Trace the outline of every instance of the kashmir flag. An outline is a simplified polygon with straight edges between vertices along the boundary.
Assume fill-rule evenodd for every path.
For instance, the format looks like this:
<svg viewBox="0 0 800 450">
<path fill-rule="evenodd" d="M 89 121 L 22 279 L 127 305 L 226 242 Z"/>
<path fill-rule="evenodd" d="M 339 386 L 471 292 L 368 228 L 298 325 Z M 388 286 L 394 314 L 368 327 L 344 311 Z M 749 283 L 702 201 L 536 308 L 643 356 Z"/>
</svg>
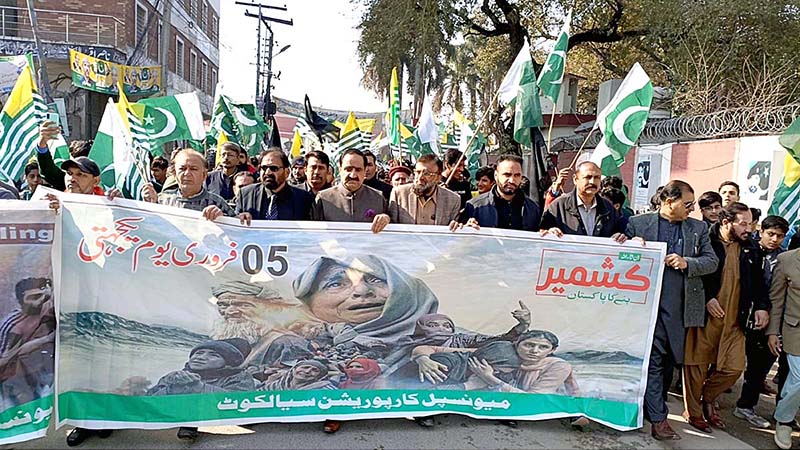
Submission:
<svg viewBox="0 0 800 450">
<path fill-rule="evenodd" d="M 221 150 L 223 145 L 229 141 L 227 134 L 221 130 L 216 140 L 217 146 L 215 154 L 215 162 L 214 166 L 218 168 L 221 163 L 221 154 L 222 154 Z"/>
<path fill-rule="evenodd" d="M 353 112 L 350 112 L 344 126 L 341 130 L 338 145 L 338 153 L 341 154 L 344 150 L 351 149 L 364 150 L 363 145 L 362 135 L 358 125 L 357 121 Z"/>
<path fill-rule="evenodd" d="M 785 158 L 784 165 L 784 172 L 783 177 L 775 192 L 772 204 L 769 209 L 769 215 L 776 215 L 785 218 L 789 223 L 791 227 L 800 221 L 800 118 L 797 118 L 779 138 L 779 143 L 786 148 L 788 153 Z"/>
<path fill-rule="evenodd" d="M 362 149 L 368 149 L 373 139 L 374 128 L 376 123 L 376 119 L 356 119 L 358 127 L 361 132 L 362 136 Z"/>
<path fill-rule="evenodd" d="M 546 60 L 538 79 L 537 84 L 543 95 L 552 101 L 554 106 L 553 113 L 555 113 L 555 105 L 558 99 L 565 71 L 566 55 L 568 49 L 572 11 L 570 10 L 567 15 L 562 29 L 551 52 Z"/>
<path fill-rule="evenodd" d="M 397 67 L 393 67 L 390 85 L 390 102 L 388 114 L 387 135 L 391 145 L 399 146 L 401 141 L 400 130 L 400 90 L 397 73 Z"/>
<path fill-rule="evenodd" d="M 594 127 L 600 130 L 602 134 L 602 139 L 595 149 L 590 160 L 600 166 L 603 176 L 619 175 L 619 168 L 624 162 L 626 154 L 638 139 L 647 121 L 653 97 L 653 86 L 648 76 L 639 64 L 635 63 L 610 102 L 597 117 Z"/>
<path fill-rule="evenodd" d="M 42 98 L 38 95 L 30 66 L 26 65 L 20 74 L 0 114 L 0 176 L 9 181 L 21 180 L 24 174 L 24 167 L 30 157 L 34 153 L 39 135 L 39 125 L 44 119 L 47 108 Z"/>
<path fill-rule="evenodd" d="M 439 130 L 437 125 L 434 120 L 431 102 L 429 96 L 425 96 L 420 117 L 417 126 L 416 134 L 421 145 L 421 154 L 431 153 L 436 154 L 440 154 L 438 145 L 439 137 Z"/>
<path fill-rule="evenodd" d="M 143 124 L 149 135 L 156 154 L 161 154 L 163 144 L 180 140 L 202 141 L 206 134 L 198 97 L 195 92 L 178 95 L 143 99 L 137 103 L 144 105 L 142 120 Z"/>
<path fill-rule="evenodd" d="M 138 200 L 143 200 L 142 193 L 145 184 L 149 182 L 150 174 L 150 168 L 151 138 L 141 118 L 145 111 L 146 106 L 129 103 L 120 83 L 119 88 L 120 101 L 117 108 L 124 107 L 124 111 L 120 111 L 123 121 L 127 126 L 127 135 L 130 139 L 126 148 L 114 148 L 114 162 L 116 182 L 116 187 L 122 191 L 126 198 Z"/>
<path fill-rule="evenodd" d="M 293 136 L 291 150 L 290 154 L 291 158 L 296 158 L 301 156 L 301 150 L 303 146 L 302 138 L 298 130 L 295 130 Z"/>
</svg>

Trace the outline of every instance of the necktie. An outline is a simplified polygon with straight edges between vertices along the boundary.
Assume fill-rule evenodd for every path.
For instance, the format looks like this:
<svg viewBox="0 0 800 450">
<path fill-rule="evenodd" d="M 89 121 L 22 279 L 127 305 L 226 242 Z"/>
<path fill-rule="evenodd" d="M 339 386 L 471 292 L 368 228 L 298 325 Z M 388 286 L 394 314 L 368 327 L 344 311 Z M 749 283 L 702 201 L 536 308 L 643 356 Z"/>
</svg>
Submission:
<svg viewBox="0 0 800 450">
<path fill-rule="evenodd" d="M 272 195 L 270 198 L 268 210 L 264 220 L 278 220 L 278 212 L 277 208 L 276 195 Z"/>
</svg>

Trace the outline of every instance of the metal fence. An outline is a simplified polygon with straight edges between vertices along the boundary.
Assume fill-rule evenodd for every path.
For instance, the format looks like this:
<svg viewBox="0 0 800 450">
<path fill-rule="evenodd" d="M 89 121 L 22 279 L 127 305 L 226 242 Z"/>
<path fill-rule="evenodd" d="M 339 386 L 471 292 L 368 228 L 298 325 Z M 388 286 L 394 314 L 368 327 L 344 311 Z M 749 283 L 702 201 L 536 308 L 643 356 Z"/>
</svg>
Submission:
<svg viewBox="0 0 800 450">
<path fill-rule="evenodd" d="M 114 16 L 66 11 L 43 9 L 35 9 L 39 28 L 40 38 L 43 42 L 79 44 L 116 47 L 124 42 L 125 23 Z M 27 8 L 11 7 L 0 7 L 0 38 L 10 39 L 33 40 L 30 17 Z"/>
<path fill-rule="evenodd" d="M 669 119 L 653 120 L 647 123 L 639 139 L 640 144 L 656 144 L 759 135 L 771 135 L 780 134 L 795 120 L 800 116 L 800 103 L 777 107 L 763 108 L 737 108 L 704 115 L 678 117 Z M 552 151 L 577 150 L 583 143 L 587 134 L 583 133 L 554 140 L 552 147 Z M 600 140 L 601 136 L 596 130 L 586 143 L 585 148 L 594 148 Z"/>
</svg>

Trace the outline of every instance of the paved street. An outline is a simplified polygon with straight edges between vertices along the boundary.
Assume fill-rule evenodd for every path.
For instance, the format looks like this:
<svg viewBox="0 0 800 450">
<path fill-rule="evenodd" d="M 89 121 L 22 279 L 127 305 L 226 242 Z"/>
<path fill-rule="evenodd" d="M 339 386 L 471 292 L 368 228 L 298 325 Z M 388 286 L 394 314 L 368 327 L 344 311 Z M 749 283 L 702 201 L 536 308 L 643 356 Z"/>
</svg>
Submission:
<svg viewBox="0 0 800 450">
<path fill-rule="evenodd" d="M 670 418 L 673 425 L 683 437 L 682 441 L 662 442 L 654 440 L 643 430 L 621 433 L 596 424 L 589 425 L 582 431 L 573 430 L 565 420 L 520 423 L 519 429 L 512 429 L 491 421 L 481 421 L 455 415 L 445 415 L 437 418 L 437 427 L 425 430 L 410 421 L 401 419 L 347 422 L 336 435 L 323 434 L 321 424 L 263 424 L 245 427 L 219 427 L 201 428 L 201 437 L 195 444 L 189 445 L 177 440 L 174 430 L 149 431 L 129 430 L 115 432 L 110 438 L 103 440 L 93 438 L 78 448 L 178 449 L 183 448 L 205 449 L 218 448 L 269 449 L 322 448 L 329 449 L 467 449 L 471 448 L 490 449 L 557 449 L 566 448 L 599 449 L 748 449 L 755 448 L 724 432 L 714 431 L 713 435 L 703 435 L 688 428 L 680 416 L 681 405 L 674 398 L 670 405 L 673 414 Z M 22 449 L 67 449 L 64 438 L 67 428 L 50 433 L 47 438 L 13 446 Z M 762 433 L 769 438 L 760 447 L 775 448 L 771 443 L 772 434 Z"/>
</svg>

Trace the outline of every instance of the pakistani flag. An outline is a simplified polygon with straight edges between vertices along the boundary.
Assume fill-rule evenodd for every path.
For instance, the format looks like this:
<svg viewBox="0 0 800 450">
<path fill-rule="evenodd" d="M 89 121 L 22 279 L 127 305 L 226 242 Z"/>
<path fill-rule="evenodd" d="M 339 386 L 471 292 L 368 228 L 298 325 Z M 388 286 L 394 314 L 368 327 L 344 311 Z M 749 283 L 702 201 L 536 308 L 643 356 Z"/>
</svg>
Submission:
<svg viewBox="0 0 800 450">
<path fill-rule="evenodd" d="M 522 145 L 531 145 L 532 142 L 530 128 L 543 126 L 543 122 L 535 73 L 530 55 L 530 47 L 526 41 L 501 83 L 498 97 L 501 103 L 514 106 L 514 140 Z"/>
<path fill-rule="evenodd" d="M 788 153 L 785 158 L 784 165 L 784 173 L 781 182 L 777 188 L 774 195 L 773 201 L 769 209 L 769 214 L 781 216 L 787 220 L 790 225 L 794 225 L 800 221 L 800 117 L 790 125 L 790 127 L 779 137 L 779 143 L 786 148 Z"/>
<path fill-rule="evenodd" d="M 225 95 L 221 94 L 217 96 L 212 114 L 211 125 L 208 135 L 214 142 L 223 130 L 230 141 L 235 142 L 247 150 L 250 156 L 255 156 L 260 152 L 265 135 L 269 132 L 269 128 L 263 120 L 254 104 L 235 103 Z"/>
<path fill-rule="evenodd" d="M 455 112 L 454 125 L 458 127 L 459 131 L 459 141 L 458 139 L 459 150 L 466 155 L 467 160 L 466 167 L 473 179 L 477 171 L 480 167 L 480 156 L 487 143 L 486 137 L 481 133 L 476 131 L 476 127 L 457 110 Z"/>
<path fill-rule="evenodd" d="M 439 139 L 439 130 L 437 125 L 434 120 L 430 97 L 426 95 L 423 102 L 421 114 L 417 125 L 416 134 L 421 145 L 420 155 L 415 155 L 417 158 L 423 154 L 431 153 L 436 154 L 440 153 L 438 145 Z"/>
<path fill-rule="evenodd" d="M 62 163 L 70 158 L 69 148 L 67 143 L 62 134 L 59 133 L 56 138 L 48 142 L 48 147 L 55 163 L 57 167 L 60 167 Z"/>
<path fill-rule="evenodd" d="M 144 99 L 138 102 L 145 106 L 142 118 L 143 125 L 150 137 L 155 155 L 161 155 L 163 144 L 180 140 L 201 141 L 205 138 L 205 130 L 198 98 L 195 92 L 177 95 Z"/>
<path fill-rule="evenodd" d="M 537 84 L 543 95 L 553 102 L 553 114 L 555 114 L 555 105 L 559 96 L 565 70 L 566 55 L 568 48 L 570 33 L 570 27 L 572 11 L 570 10 L 566 18 L 561 32 L 543 67 L 538 79 Z"/>
<path fill-rule="evenodd" d="M 647 121 L 653 96 L 653 86 L 648 76 L 637 62 L 625 78 L 610 102 L 597 117 L 594 127 L 599 129 L 602 134 L 602 139 L 593 152 L 591 161 L 599 165 L 604 176 L 619 175 L 619 168 L 624 162 L 626 154 L 638 139 Z"/>
<path fill-rule="evenodd" d="M 389 120 L 387 128 L 387 135 L 391 145 L 399 146 L 401 141 L 400 130 L 400 89 L 398 81 L 397 67 L 394 67 L 392 71 L 390 86 L 390 101 L 389 110 L 387 115 Z"/>
<path fill-rule="evenodd" d="M 30 66 L 26 65 L 19 76 L 0 114 L 0 176 L 8 181 L 21 180 L 24 174 L 24 168 L 34 151 L 39 135 L 38 125 L 44 120 L 47 107 L 41 97 L 37 94 Z"/>
<path fill-rule="evenodd" d="M 96 162 L 101 172 L 101 186 L 105 192 L 116 187 L 116 180 L 114 162 L 114 154 L 122 152 L 128 146 L 127 142 L 129 138 L 126 134 L 126 125 L 124 124 L 119 110 L 111 98 L 109 98 L 92 146 L 89 153 L 89 158 Z"/>
</svg>

